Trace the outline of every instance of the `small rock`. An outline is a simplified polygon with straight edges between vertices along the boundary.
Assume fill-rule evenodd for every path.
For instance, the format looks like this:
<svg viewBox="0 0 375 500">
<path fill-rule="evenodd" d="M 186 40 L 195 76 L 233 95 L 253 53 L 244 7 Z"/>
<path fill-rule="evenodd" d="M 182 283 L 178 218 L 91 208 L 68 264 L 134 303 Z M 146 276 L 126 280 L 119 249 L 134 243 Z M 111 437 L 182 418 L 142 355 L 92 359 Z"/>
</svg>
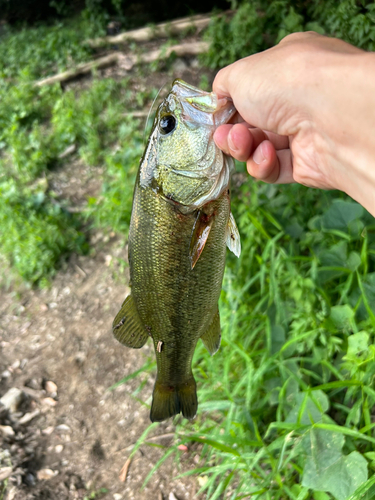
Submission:
<svg viewBox="0 0 375 500">
<path fill-rule="evenodd" d="M 37 472 L 37 477 L 39 481 L 44 480 L 48 480 L 58 474 L 58 471 L 54 471 L 50 469 L 42 469 Z"/>
<path fill-rule="evenodd" d="M 185 61 L 181 59 L 176 59 L 174 63 L 173 64 L 173 69 L 176 73 L 180 73 L 186 70 L 188 66 L 187 65 Z"/>
<path fill-rule="evenodd" d="M 50 435 L 54 431 L 54 427 L 52 426 L 50 426 L 42 430 L 42 434 L 46 435 Z"/>
<path fill-rule="evenodd" d="M 49 309 L 52 309 L 57 308 L 58 304 L 55 302 L 50 302 L 48 305 Z"/>
<path fill-rule="evenodd" d="M 29 412 L 22 416 L 19 420 L 19 424 L 23 425 L 27 424 L 34 418 L 40 414 L 40 410 L 38 409 L 37 409 L 32 412 Z"/>
<path fill-rule="evenodd" d="M 53 407 L 56 406 L 57 402 L 53 398 L 49 397 L 42 399 L 42 403 L 47 406 Z"/>
<path fill-rule="evenodd" d="M 198 58 L 194 58 L 190 60 L 190 64 L 191 68 L 196 69 L 200 67 L 200 63 Z"/>
<path fill-rule="evenodd" d="M 78 366 L 81 367 L 82 367 L 86 359 L 86 356 L 84 352 L 78 352 L 75 356 L 75 360 Z"/>
<path fill-rule="evenodd" d="M 1 403 L 11 412 L 16 412 L 22 401 L 24 397 L 24 393 L 19 389 L 14 387 L 14 388 L 9 389 L 5 395 L 0 399 L 0 403 Z"/>
<path fill-rule="evenodd" d="M 13 371 L 19 368 L 21 363 L 20 360 L 16 360 L 11 366 L 11 368 Z"/>
<path fill-rule="evenodd" d="M 21 326 L 20 332 L 22 335 L 26 333 L 28 329 L 31 325 L 31 321 L 26 322 L 22 327 Z"/>
<path fill-rule="evenodd" d="M 109 254 L 105 256 L 105 264 L 108 268 L 109 267 L 111 263 L 113 258 L 111 254 L 110 256 Z"/>
<path fill-rule="evenodd" d="M 24 358 L 23 360 L 22 358 L 20 365 L 20 369 L 23 370 L 28 362 L 28 359 Z"/>
<path fill-rule="evenodd" d="M 56 453 L 60 453 L 62 452 L 64 448 L 63 445 L 60 444 L 55 446 L 55 451 Z"/>
<path fill-rule="evenodd" d="M 5 437 L 12 437 L 16 434 L 11 426 L 3 425 L 5 426 L 0 425 L 0 435 L 2 435 Z"/>
<path fill-rule="evenodd" d="M 14 500 L 18 492 L 18 490 L 16 486 L 14 486 L 7 490 L 7 493 L 6 500 Z"/>
<path fill-rule="evenodd" d="M 178 500 L 172 491 L 169 495 L 169 496 L 168 500 Z"/>
<path fill-rule="evenodd" d="M 11 377 L 11 372 L 8 370 L 4 370 L 1 375 L 2 380 L 3 379 L 7 379 Z"/>
<path fill-rule="evenodd" d="M 34 486 L 36 482 L 36 478 L 35 477 L 32 473 L 28 472 L 24 478 L 24 481 L 26 485 L 32 487 Z"/>
<path fill-rule="evenodd" d="M 12 467 L 2 467 L 4 468 L 0 468 L 0 482 L 5 480 L 6 479 L 10 477 L 13 471 Z"/>
<path fill-rule="evenodd" d="M 52 394 L 52 393 L 56 394 L 57 392 L 57 386 L 54 382 L 49 380 L 45 384 L 45 389 L 47 393 Z"/>
<path fill-rule="evenodd" d="M 49 308 L 47 304 L 44 303 L 40 305 L 40 311 L 43 312 L 47 312 Z"/>
<path fill-rule="evenodd" d="M 65 424 L 61 424 L 56 427 L 56 431 L 61 432 L 65 432 L 69 433 L 71 432 L 71 428 L 67 425 Z"/>
<path fill-rule="evenodd" d="M 122 500 L 123 496 L 121 494 L 117 493 L 116 492 L 113 496 L 114 500 Z"/>
<path fill-rule="evenodd" d="M 32 379 L 28 379 L 25 383 L 25 386 L 34 390 L 40 390 L 41 388 L 41 384 L 37 379 L 33 378 Z"/>
</svg>

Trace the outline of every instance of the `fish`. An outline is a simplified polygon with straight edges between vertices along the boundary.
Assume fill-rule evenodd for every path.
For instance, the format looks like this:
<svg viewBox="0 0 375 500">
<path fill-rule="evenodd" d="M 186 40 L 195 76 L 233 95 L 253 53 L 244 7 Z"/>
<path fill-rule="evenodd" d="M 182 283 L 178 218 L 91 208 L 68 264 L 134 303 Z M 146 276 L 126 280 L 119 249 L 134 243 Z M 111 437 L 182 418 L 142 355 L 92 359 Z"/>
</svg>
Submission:
<svg viewBox="0 0 375 500">
<path fill-rule="evenodd" d="M 221 338 L 220 318 L 218 304 L 224 272 L 227 247 L 238 257 L 241 250 L 240 235 L 230 208 L 230 178 L 234 168 L 233 159 L 222 152 L 214 143 L 213 134 L 218 126 L 228 122 L 236 110 L 229 99 L 220 99 L 213 93 L 203 91 L 181 80 L 175 80 L 170 91 L 157 110 L 152 129 L 139 168 L 134 190 L 128 245 L 131 294 L 127 296 L 113 322 L 112 328 L 115 338 L 129 348 L 140 348 L 151 338 L 155 351 L 157 371 L 150 414 L 151 422 L 162 421 L 181 413 L 187 420 L 196 417 L 198 405 L 195 381 L 192 370 L 192 358 L 199 338 L 212 356 L 219 349 Z"/>
</svg>

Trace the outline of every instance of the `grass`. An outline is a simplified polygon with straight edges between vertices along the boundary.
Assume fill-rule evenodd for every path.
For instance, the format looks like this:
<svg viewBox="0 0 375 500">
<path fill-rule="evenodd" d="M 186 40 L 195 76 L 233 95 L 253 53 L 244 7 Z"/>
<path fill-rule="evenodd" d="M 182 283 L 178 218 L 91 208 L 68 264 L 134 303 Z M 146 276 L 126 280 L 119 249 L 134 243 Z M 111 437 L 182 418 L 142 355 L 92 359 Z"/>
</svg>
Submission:
<svg viewBox="0 0 375 500">
<path fill-rule="evenodd" d="M 70 23 L 11 31 L 1 39 L 0 66 L 0 129 L 0 253 L 10 265 L 12 272 L 2 284 L 8 284 L 19 278 L 31 285 L 45 286 L 64 260 L 71 252 L 88 253 L 87 225 L 106 226 L 126 233 L 130 216 L 131 198 L 138 161 L 143 149 L 139 119 L 132 118 L 128 112 L 151 103 L 156 94 L 155 89 L 135 92 L 126 78 L 120 81 L 110 78 L 93 80 L 88 88 L 64 91 L 57 85 L 40 88 L 33 87 L 34 79 L 64 69 L 91 56 L 81 41 L 90 35 L 84 22 L 77 19 Z M 103 194 L 97 199 L 92 196 L 84 213 L 73 214 L 69 212 L 68 202 L 55 193 L 50 182 L 56 169 L 61 169 L 70 158 L 62 160 L 58 157 L 70 146 L 76 146 L 76 155 L 83 165 L 105 167 Z M 30 51 L 34 51 L 34 57 L 30 57 Z"/>
<path fill-rule="evenodd" d="M 199 405 L 198 418 L 192 423 L 175 418 L 177 443 L 195 447 L 199 443 L 201 460 L 197 467 L 184 474 L 200 477 L 201 491 L 209 500 L 251 498 L 266 500 L 316 500 L 373 498 L 375 491 L 375 431 L 374 414 L 375 406 L 374 289 L 371 285 L 375 268 L 374 263 L 375 221 L 358 205 L 340 193 L 312 190 L 299 186 L 269 186 L 247 180 L 234 194 L 233 207 L 242 237 L 242 254 L 238 260 L 229 255 L 220 303 L 222 330 L 222 344 L 218 353 L 212 358 L 200 342 L 192 362 L 197 381 Z M 167 450 L 146 479 L 172 454 L 179 454 L 177 444 Z"/>
<path fill-rule="evenodd" d="M 220 303 L 223 339 L 220 351 L 212 358 L 200 343 L 193 364 L 198 385 L 199 413 L 194 423 L 175 418 L 177 441 L 199 450 L 201 461 L 189 474 L 196 477 L 207 500 L 251 498 L 261 500 L 369 500 L 375 497 L 375 392 L 374 388 L 375 366 L 375 222 L 366 211 L 341 193 L 316 191 L 299 186 L 275 186 L 252 182 L 247 176 L 244 183 L 233 190 L 233 210 L 242 236 L 242 253 L 239 260 L 229 254 Z M 127 234 L 135 175 L 144 146 L 140 121 L 129 115 L 130 110 L 150 105 L 157 90 L 133 91 L 130 80 L 94 79 L 89 87 L 64 91 L 58 85 L 36 90 L 32 81 L 87 59 L 92 56 L 81 40 L 92 35 L 82 19 L 69 23 L 9 32 L 0 42 L 0 253 L 23 280 L 41 285 L 46 284 L 64 258 L 72 252 L 89 251 L 83 228 L 89 224 Z M 89 199 L 84 214 L 71 214 L 66 201 L 55 193 L 50 181 L 54 172 L 70 160 L 58 157 L 70 145 L 76 145 L 76 158 L 85 165 L 104 167 L 102 194 Z M 220 26 L 236 35 L 238 46 L 226 42 L 224 51 L 218 45 L 213 65 L 237 56 L 237 50 L 246 50 L 248 41 L 240 37 L 242 15 L 235 17 L 236 29 Z M 271 3 L 284 22 L 271 35 L 277 38 L 280 29 L 292 31 L 303 21 L 285 2 Z M 180 455 L 176 444 L 168 449 L 144 480 L 148 481 L 166 458 Z M 253 15 L 246 18 L 258 43 L 259 27 L 254 25 L 253 7 L 245 6 Z M 346 1 L 339 13 L 343 21 L 335 26 L 339 33 L 348 21 Z M 136 447 L 147 441 L 147 434 L 159 424 L 153 424 L 139 437 Z M 276 18 L 266 15 L 262 20 L 270 31 Z M 352 6 L 357 24 L 361 18 L 357 6 Z M 372 28 L 364 31 L 362 42 L 373 33 Z M 144 371 L 152 370 L 153 362 L 145 364 Z M 369 20 L 372 11 L 369 7 L 364 22 Z M 209 84 L 202 75 L 202 86 Z M 240 176 L 244 167 L 237 164 Z"/>
</svg>

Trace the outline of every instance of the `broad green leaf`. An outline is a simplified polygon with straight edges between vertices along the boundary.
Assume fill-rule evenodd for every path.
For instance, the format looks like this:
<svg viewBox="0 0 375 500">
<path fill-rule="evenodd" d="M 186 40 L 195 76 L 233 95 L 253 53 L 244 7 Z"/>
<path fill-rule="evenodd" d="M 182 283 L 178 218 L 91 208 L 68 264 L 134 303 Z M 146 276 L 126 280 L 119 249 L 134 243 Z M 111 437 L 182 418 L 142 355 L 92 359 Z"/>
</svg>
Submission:
<svg viewBox="0 0 375 500">
<path fill-rule="evenodd" d="M 364 210 L 362 206 L 355 202 L 346 201 L 342 200 L 335 200 L 330 207 L 322 217 L 322 225 L 327 229 L 337 229 L 341 230 L 346 231 L 350 222 L 361 217 L 364 213 Z"/>
<path fill-rule="evenodd" d="M 344 500 L 366 481 L 368 476 L 366 459 L 359 453 L 354 451 L 348 455 L 343 455 L 342 450 L 345 439 L 344 435 L 327 431 L 323 429 L 313 428 L 303 440 L 303 445 L 307 454 L 302 481 L 302 485 L 315 490 L 329 492 L 338 500 Z"/>
<path fill-rule="evenodd" d="M 366 357 L 368 351 L 369 335 L 366 331 L 362 331 L 351 335 L 348 338 L 348 349 L 346 358 L 351 359 L 358 359 Z"/>
<path fill-rule="evenodd" d="M 348 268 L 352 271 L 355 271 L 361 264 L 361 258 L 358 252 L 350 252 L 347 262 L 347 264 Z"/>
<path fill-rule="evenodd" d="M 311 424 L 313 422 L 320 422 L 324 413 L 329 410 L 329 401 L 327 396 L 323 391 L 317 390 L 319 391 L 314 391 L 313 398 L 306 393 L 299 393 L 295 395 L 295 404 L 294 406 L 287 416 L 285 420 L 288 423 L 297 423 L 298 419 L 300 424 L 305 425 Z"/>
<path fill-rule="evenodd" d="M 331 497 L 324 492 L 320 491 L 315 491 L 313 494 L 313 499 L 316 500 L 330 500 Z"/>
<path fill-rule="evenodd" d="M 356 489 L 356 491 L 345 500 L 373 500 L 375 497 L 375 475 L 373 475 L 373 476 Z"/>
<path fill-rule="evenodd" d="M 285 342 L 285 331 L 283 327 L 279 325 L 273 325 L 271 328 L 271 338 L 272 342 L 271 349 L 271 354 L 274 354 L 278 352 L 284 344 Z"/>
<path fill-rule="evenodd" d="M 367 299 L 368 304 L 375 315 L 375 273 L 369 273 L 366 277 L 362 282 L 363 289 Z M 356 313 L 356 317 L 360 320 L 366 319 L 368 317 L 368 313 L 365 305 L 363 301 L 363 295 L 359 287 L 357 287 L 350 296 L 350 302 L 352 306 L 355 306 L 360 299 L 361 301 Z"/>
<path fill-rule="evenodd" d="M 332 306 L 330 314 L 330 318 L 335 326 L 340 330 L 345 329 L 351 329 L 352 321 L 354 317 L 354 312 L 352 308 L 348 305 Z"/>
</svg>

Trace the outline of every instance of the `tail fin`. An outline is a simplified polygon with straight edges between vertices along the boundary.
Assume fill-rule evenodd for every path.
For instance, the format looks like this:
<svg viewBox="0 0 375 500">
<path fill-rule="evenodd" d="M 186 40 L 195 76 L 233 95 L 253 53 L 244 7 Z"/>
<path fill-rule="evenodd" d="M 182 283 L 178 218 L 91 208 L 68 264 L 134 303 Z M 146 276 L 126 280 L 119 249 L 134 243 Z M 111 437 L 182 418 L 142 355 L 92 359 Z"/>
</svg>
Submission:
<svg viewBox="0 0 375 500">
<path fill-rule="evenodd" d="M 153 398 L 150 416 L 151 422 L 162 421 L 175 415 L 181 412 L 185 418 L 192 419 L 196 416 L 198 404 L 196 390 L 196 384 L 195 380 L 192 376 L 188 381 L 173 385 L 163 384 L 157 381 L 156 381 L 153 394 Z"/>
</svg>

